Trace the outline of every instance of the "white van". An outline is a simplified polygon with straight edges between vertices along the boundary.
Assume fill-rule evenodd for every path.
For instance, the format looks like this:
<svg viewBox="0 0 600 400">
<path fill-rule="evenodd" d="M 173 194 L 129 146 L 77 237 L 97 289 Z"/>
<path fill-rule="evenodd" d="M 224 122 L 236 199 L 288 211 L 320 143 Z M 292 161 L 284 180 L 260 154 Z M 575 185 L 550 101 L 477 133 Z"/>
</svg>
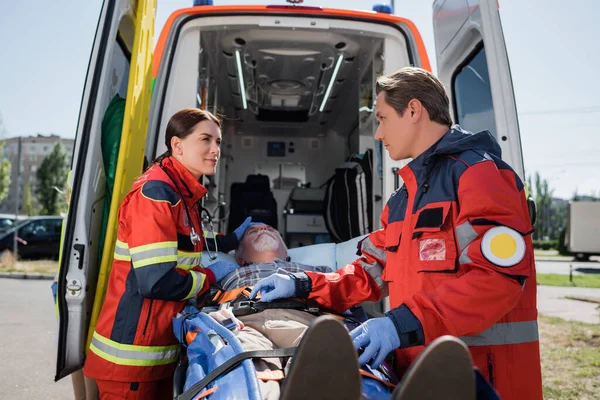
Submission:
<svg viewBox="0 0 600 400">
<path fill-rule="evenodd" d="M 60 318 L 56 380 L 60 379 L 83 366 L 90 337 L 102 305 L 116 238 L 117 209 L 121 200 L 145 165 L 164 151 L 164 130 L 171 115 L 185 107 L 208 108 L 226 116 L 223 130 L 224 148 L 216 177 L 204 182 L 210 190 L 203 204 L 220 224 L 220 230 L 228 230 L 233 185 L 244 182 L 249 175 L 266 175 L 277 206 L 278 229 L 291 245 L 308 244 L 327 238 L 322 216 L 317 212 L 287 221 L 292 212 L 286 207 L 292 188 L 319 188 L 350 155 L 373 150 L 372 215 L 375 227 L 387 199 L 399 184 L 395 169 L 407 163 L 392 161 L 373 138 L 376 128 L 373 106 L 375 79 L 409 65 L 430 69 L 428 57 L 416 26 L 409 20 L 383 12 L 341 10 L 280 4 L 269 6 L 196 6 L 174 12 L 166 23 L 153 52 L 155 5 L 153 0 L 104 0 L 83 94 L 71 174 L 72 193 L 61 256 L 57 306 Z M 511 77 L 496 0 L 437 0 L 432 4 L 438 75 L 450 92 L 454 120 L 470 131 L 490 130 L 500 143 L 504 160 L 524 179 L 521 145 Z M 101 125 L 107 106 L 116 93 L 126 98 L 125 116 L 104 249 L 99 249 L 106 181 L 101 151 Z"/>
</svg>

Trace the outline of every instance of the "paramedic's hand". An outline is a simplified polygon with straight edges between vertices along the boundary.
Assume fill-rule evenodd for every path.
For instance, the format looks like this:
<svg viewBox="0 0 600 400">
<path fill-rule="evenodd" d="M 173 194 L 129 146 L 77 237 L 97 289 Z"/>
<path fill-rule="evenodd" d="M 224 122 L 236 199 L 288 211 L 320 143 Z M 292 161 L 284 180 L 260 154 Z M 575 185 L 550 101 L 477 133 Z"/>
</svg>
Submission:
<svg viewBox="0 0 600 400">
<path fill-rule="evenodd" d="M 245 221 L 237 228 L 234 231 L 234 233 L 239 242 L 241 240 L 245 232 L 249 227 L 262 224 L 257 222 L 252 222 L 252 217 L 247 217 Z"/>
<path fill-rule="evenodd" d="M 387 317 L 382 317 L 369 320 L 365 323 L 351 331 L 350 333 L 354 346 L 357 350 L 361 347 L 365 349 L 358 359 L 360 365 L 363 365 L 374 359 L 370 365 L 373 368 L 377 368 L 384 360 L 388 353 L 400 347 L 401 343 L 395 326 L 391 319 Z"/>
<path fill-rule="evenodd" d="M 261 296 L 261 301 L 266 302 L 270 302 L 277 299 L 295 297 L 295 283 L 293 278 L 288 275 L 277 273 L 263 279 L 256 283 L 251 291 L 250 298 L 254 299 L 260 290 Z"/>
<path fill-rule="evenodd" d="M 238 264 L 232 262 L 226 261 L 218 261 L 214 263 L 207 266 L 207 268 L 213 272 L 215 276 L 216 282 L 218 282 L 224 278 L 227 275 L 235 270 L 240 267 Z"/>
</svg>

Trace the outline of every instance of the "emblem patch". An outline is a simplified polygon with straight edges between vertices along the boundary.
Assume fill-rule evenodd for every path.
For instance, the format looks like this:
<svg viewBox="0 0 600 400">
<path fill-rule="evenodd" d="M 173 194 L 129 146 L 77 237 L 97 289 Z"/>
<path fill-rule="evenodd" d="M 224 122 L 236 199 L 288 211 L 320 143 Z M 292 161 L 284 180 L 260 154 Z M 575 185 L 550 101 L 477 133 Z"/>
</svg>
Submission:
<svg viewBox="0 0 600 400">
<path fill-rule="evenodd" d="M 495 265 L 504 268 L 513 266 L 519 263 L 525 257 L 525 242 L 522 236 L 516 231 L 510 228 L 502 226 L 490 228 L 484 235 L 481 244 L 481 249 L 482 253 L 486 259 Z"/>
</svg>

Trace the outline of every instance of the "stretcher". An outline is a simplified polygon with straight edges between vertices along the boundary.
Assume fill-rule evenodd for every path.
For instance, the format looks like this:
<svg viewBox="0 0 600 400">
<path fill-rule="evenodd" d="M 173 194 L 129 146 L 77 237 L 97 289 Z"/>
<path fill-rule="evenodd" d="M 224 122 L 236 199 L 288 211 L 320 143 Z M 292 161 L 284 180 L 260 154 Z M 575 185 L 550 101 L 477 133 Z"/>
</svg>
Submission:
<svg viewBox="0 0 600 400">
<path fill-rule="evenodd" d="M 231 399 L 239 399 L 262 400 L 258 379 L 252 358 L 293 357 L 296 348 L 287 348 L 264 351 L 245 351 L 235 333 L 235 325 L 231 320 L 217 321 L 207 314 L 220 306 L 208 304 L 203 307 L 190 305 L 179 315 L 175 318 L 173 324 L 174 332 L 182 345 L 181 357 L 174 378 L 174 400 L 206 399 L 210 400 Z M 320 244 L 290 250 L 289 255 L 293 261 L 307 265 L 326 265 L 335 270 L 353 261 L 356 257 L 356 245 L 361 238 L 356 238 L 350 241 L 338 244 Z M 361 387 L 362 397 L 367 400 L 381 400 L 390 398 L 397 379 L 385 364 L 377 370 L 372 369 L 367 365 L 361 369 L 362 382 Z M 287 300 L 273 304 L 260 302 L 245 298 L 242 292 L 232 303 L 235 316 L 239 316 L 261 311 L 266 307 L 296 308 L 317 315 L 323 312 L 315 304 L 298 302 L 294 305 L 294 300 Z M 356 307 L 339 316 L 349 331 L 366 320 L 367 316 L 361 307 Z M 219 254 L 220 260 L 229 260 L 231 255 Z"/>
</svg>

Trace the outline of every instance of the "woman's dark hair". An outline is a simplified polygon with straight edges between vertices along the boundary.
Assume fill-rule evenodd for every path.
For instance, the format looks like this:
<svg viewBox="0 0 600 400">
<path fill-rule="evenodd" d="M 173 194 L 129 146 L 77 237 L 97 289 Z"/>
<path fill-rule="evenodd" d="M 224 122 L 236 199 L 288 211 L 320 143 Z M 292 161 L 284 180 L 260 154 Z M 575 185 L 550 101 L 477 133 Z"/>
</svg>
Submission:
<svg viewBox="0 0 600 400">
<path fill-rule="evenodd" d="M 197 108 L 188 108 L 179 111 L 172 116 L 167 124 L 165 136 L 165 144 L 167 148 L 167 151 L 155 159 L 153 163 L 157 163 L 172 155 L 171 140 L 174 136 L 183 139 L 191 134 L 197 124 L 203 121 L 207 121 L 214 122 L 221 129 L 221 120 L 211 112 Z"/>
</svg>

